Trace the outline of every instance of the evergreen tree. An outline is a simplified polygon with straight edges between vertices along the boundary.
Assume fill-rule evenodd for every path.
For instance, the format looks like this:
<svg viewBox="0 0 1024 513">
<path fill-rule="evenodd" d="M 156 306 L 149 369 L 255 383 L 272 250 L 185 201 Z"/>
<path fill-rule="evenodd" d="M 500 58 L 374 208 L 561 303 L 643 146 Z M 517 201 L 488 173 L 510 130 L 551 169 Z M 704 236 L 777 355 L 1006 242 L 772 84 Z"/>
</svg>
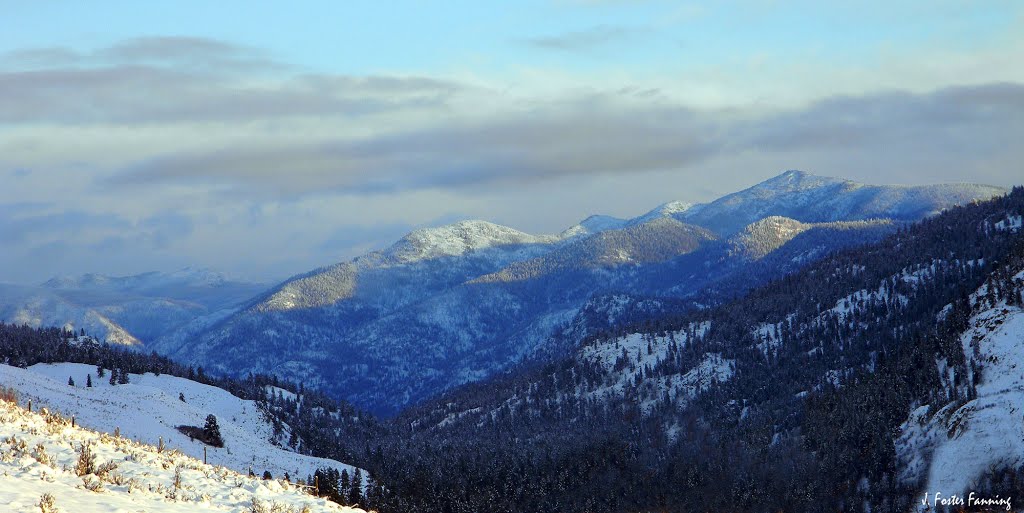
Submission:
<svg viewBox="0 0 1024 513">
<path fill-rule="evenodd" d="M 68 383 L 69 386 L 75 386 L 75 383 L 72 377 L 69 376 Z"/>
<path fill-rule="evenodd" d="M 212 414 L 209 414 L 206 419 L 205 425 L 203 429 L 203 434 L 207 444 L 217 447 L 223 447 L 224 443 L 220 432 L 216 416 Z"/>
<path fill-rule="evenodd" d="M 91 376 L 91 374 L 88 374 L 87 377 L 86 387 L 89 388 L 90 388 L 93 386 Z"/>
<path fill-rule="evenodd" d="M 338 481 L 338 494 L 342 500 L 341 504 L 348 504 L 347 500 L 350 493 L 350 477 L 346 469 L 343 469 L 341 472 L 340 477 Z"/>
<path fill-rule="evenodd" d="M 117 380 L 117 370 L 116 368 L 112 368 L 110 373 L 109 382 L 110 385 L 116 385 L 118 381 Z"/>
<path fill-rule="evenodd" d="M 127 384 L 129 383 L 129 379 L 128 372 L 123 368 L 119 370 L 118 377 L 118 384 Z"/>
<path fill-rule="evenodd" d="M 348 501 L 350 505 L 356 505 L 362 503 L 362 476 L 360 468 L 356 468 L 351 483 L 349 492 Z"/>
<path fill-rule="evenodd" d="M 105 375 L 105 370 L 101 363 L 99 366 L 98 364 L 96 368 L 97 376 L 102 379 Z"/>
</svg>

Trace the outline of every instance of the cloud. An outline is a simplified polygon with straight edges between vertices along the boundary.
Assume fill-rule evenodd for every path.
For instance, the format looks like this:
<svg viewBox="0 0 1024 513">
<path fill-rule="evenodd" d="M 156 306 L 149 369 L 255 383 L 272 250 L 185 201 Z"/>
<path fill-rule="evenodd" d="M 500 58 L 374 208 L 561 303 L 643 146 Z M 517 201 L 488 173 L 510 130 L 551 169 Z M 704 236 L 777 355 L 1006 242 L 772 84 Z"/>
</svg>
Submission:
<svg viewBox="0 0 1024 513">
<path fill-rule="evenodd" d="M 114 185 L 143 185 L 165 183 L 213 185 L 244 193 L 294 195 L 340 193 L 368 194 L 433 188 L 458 189 L 550 180 L 559 177 L 685 169 L 697 170 L 708 161 L 743 152 L 833 154 L 838 165 L 851 153 L 875 152 L 878 168 L 897 169 L 926 151 L 938 171 L 949 170 L 978 159 L 978 152 L 1008 152 L 1024 157 L 1011 142 L 1024 136 L 1024 84 L 991 84 L 945 89 L 926 94 L 895 92 L 824 99 L 804 108 L 768 113 L 757 111 L 701 111 L 659 101 L 624 103 L 615 95 L 597 95 L 531 112 L 466 123 L 440 123 L 418 130 L 389 132 L 368 137 L 287 142 L 275 145 L 245 143 L 210 151 L 178 152 L 136 162 L 111 179 Z"/>
<path fill-rule="evenodd" d="M 209 39 L 177 37 L 137 38 L 85 54 L 62 48 L 31 49 L 10 53 L 0 60 L 0 94 L 0 124 L 33 123 L 117 123 L 234 122 L 299 117 L 357 117 L 377 113 L 443 106 L 448 99 L 466 86 L 454 82 L 418 76 L 356 76 L 298 73 L 254 50 Z"/>
<path fill-rule="evenodd" d="M 86 52 L 47 47 L 0 56 L 0 167 L 6 180 L 0 188 L 0 240 L 8 243 L 0 259 L 0 279 L 42 279 L 59 272 L 98 271 L 124 273 L 193 263 L 240 270 L 265 279 L 303 271 L 385 245 L 426 220 L 454 219 L 452 211 L 533 231 L 558 231 L 592 213 L 635 215 L 666 200 L 703 201 L 790 168 L 878 183 L 915 183 L 964 180 L 1009 185 L 1020 181 L 1018 164 L 1024 157 L 1024 84 L 967 73 L 978 84 L 928 89 L 884 81 L 884 90 L 822 82 L 828 98 L 791 87 L 793 69 L 775 70 L 799 100 L 754 102 L 753 96 L 708 105 L 722 83 L 602 77 L 589 78 L 539 71 L 520 80 L 485 82 L 473 75 L 430 76 L 309 73 L 282 65 L 260 51 L 216 41 L 187 38 L 144 38 Z M 562 51 L 579 51 L 636 36 L 627 28 L 606 28 L 535 43 Z"/>
<path fill-rule="evenodd" d="M 1024 135 L 1024 84 L 997 83 L 974 86 L 951 87 L 925 94 L 890 92 L 858 96 L 843 96 L 822 100 L 805 109 L 783 113 L 741 126 L 735 133 L 743 145 L 776 151 L 809 150 L 864 150 L 888 147 L 891 154 L 905 154 L 921 151 L 927 151 L 955 161 L 976 159 L 989 151 L 996 150 Z"/>
<path fill-rule="evenodd" d="M 115 67 L 125 65 L 142 65 L 221 74 L 232 72 L 263 72 L 287 70 L 291 67 L 272 58 L 265 52 L 258 49 L 207 38 L 172 36 L 144 37 L 128 39 L 93 51 L 82 51 L 61 47 L 27 48 L 0 55 L 0 68 L 15 69 L 59 68 L 66 67 L 83 68 Z"/>
<path fill-rule="evenodd" d="M 112 180 L 114 184 L 193 183 L 234 186 L 252 191 L 263 189 L 289 195 L 321 192 L 377 193 L 426 188 L 451 188 L 542 179 L 559 175 L 638 171 L 679 167 L 697 162 L 716 151 L 715 124 L 686 109 L 628 110 L 600 104 L 544 115 L 518 115 L 488 121 L 435 126 L 416 131 L 388 133 L 372 137 L 270 145 L 240 145 L 210 151 L 168 154 L 132 164 Z"/>
<path fill-rule="evenodd" d="M 41 239 L 76 238 L 88 230 L 116 231 L 126 229 L 132 225 L 129 221 L 117 215 L 73 209 L 55 212 L 46 211 L 46 206 L 39 204 L 24 204 L 11 208 L 3 208 L 4 215 L 0 221 L 0 239 L 9 244 L 30 243 Z"/>
<path fill-rule="evenodd" d="M 555 35 L 530 38 L 525 40 L 527 44 L 534 47 L 547 50 L 568 51 L 575 52 L 591 50 L 598 47 L 612 43 L 625 41 L 636 37 L 641 31 L 631 27 L 607 25 L 601 25 L 586 29 Z"/>
</svg>

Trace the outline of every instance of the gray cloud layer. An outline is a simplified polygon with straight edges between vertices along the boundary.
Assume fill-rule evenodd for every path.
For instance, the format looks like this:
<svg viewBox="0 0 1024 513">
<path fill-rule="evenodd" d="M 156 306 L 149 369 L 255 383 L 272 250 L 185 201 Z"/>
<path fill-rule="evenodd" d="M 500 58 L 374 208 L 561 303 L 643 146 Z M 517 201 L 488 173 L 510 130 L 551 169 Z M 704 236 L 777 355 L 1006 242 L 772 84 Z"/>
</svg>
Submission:
<svg viewBox="0 0 1024 513">
<path fill-rule="evenodd" d="M 1008 152 L 1015 157 L 1024 157 L 1024 151 L 1014 145 L 1024 134 L 1024 86 L 1017 84 L 994 84 L 946 89 L 923 95 L 897 92 L 822 100 L 803 109 L 773 113 L 702 112 L 671 105 L 624 108 L 608 97 L 599 96 L 545 111 L 453 126 L 438 126 L 359 139 L 331 140 L 266 147 L 240 145 L 209 152 L 169 154 L 133 164 L 113 180 L 123 184 L 170 183 L 206 183 L 299 194 L 328 191 L 377 192 L 436 187 L 451 188 L 540 180 L 562 176 L 694 168 L 713 159 L 748 152 L 773 153 L 830 152 L 839 162 L 853 154 L 868 154 L 879 169 L 899 169 L 923 159 L 938 167 L 917 171 L 922 177 L 961 167 L 971 162 Z"/>
<path fill-rule="evenodd" d="M 136 39 L 86 54 L 60 48 L 33 49 L 8 54 L 0 59 L 0 123 L 135 123 L 233 121 L 265 120 L 293 116 L 357 116 L 378 112 L 439 105 L 463 86 L 456 83 L 423 77 L 364 76 L 282 73 L 287 67 L 253 50 L 211 40 L 178 37 Z M 278 73 L 285 78 L 268 79 L 264 74 Z"/>
</svg>

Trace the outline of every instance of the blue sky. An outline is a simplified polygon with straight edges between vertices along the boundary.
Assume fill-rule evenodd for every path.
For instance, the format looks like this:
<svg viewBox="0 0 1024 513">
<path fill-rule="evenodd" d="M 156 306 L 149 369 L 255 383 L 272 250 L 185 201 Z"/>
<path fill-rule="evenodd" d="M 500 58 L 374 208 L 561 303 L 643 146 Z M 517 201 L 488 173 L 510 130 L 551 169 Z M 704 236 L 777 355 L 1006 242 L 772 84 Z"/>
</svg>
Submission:
<svg viewBox="0 0 1024 513">
<path fill-rule="evenodd" d="M 1024 4 L 1017 2 L 787 2 L 763 0 L 687 3 L 633 0 L 556 0 L 513 2 L 4 2 L 0 46 L 0 194 L 0 235 L 10 249 L 0 256 L 0 281 L 35 283 L 53 275 L 98 272 L 121 274 L 194 265 L 224 269 L 245 277 L 271 281 L 381 247 L 410 229 L 466 218 L 483 218 L 533 232 L 556 232 L 595 212 L 631 217 L 668 200 L 706 201 L 792 168 L 875 183 L 980 182 L 1006 186 L 1019 182 L 1024 110 Z"/>
</svg>

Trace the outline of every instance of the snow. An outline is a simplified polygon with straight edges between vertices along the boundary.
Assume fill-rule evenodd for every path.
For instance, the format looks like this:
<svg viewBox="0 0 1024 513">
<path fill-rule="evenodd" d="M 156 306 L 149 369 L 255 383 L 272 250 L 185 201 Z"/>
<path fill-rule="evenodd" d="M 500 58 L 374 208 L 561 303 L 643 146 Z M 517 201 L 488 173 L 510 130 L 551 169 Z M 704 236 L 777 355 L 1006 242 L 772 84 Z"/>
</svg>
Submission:
<svg viewBox="0 0 1024 513">
<path fill-rule="evenodd" d="M 230 308 L 262 291 L 264 287 L 259 284 L 231 281 L 223 274 L 203 269 L 186 268 L 175 272 L 150 272 L 128 276 L 110 276 L 98 274 L 53 278 L 38 286 L 0 285 L 0 321 L 33 326 L 57 326 L 77 331 L 83 328 L 89 335 L 108 343 L 134 346 L 149 345 L 164 336 L 174 336 L 179 329 L 192 330 L 202 318 L 221 310 Z M 176 337 L 188 337 L 187 332 Z"/>
<path fill-rule="evenodd" d="M 673 201 L 662 204 L 645 214 L 629 221 L 630 225 L 640 224 L 652 220 L 666 217 L 670 217 L 687 212 L 693 208 L 695 204 L 679 201 Z"/>
<path fill-rule="evenodd" d="M 971 342 L 976 335 L 983 337 L 979 340 L 980 360 L 985 363 L 982 381 L 977 387 L 978 398 L 968 402 L 951 414 L 945 425 L 947 432 L 953 435 L 944 440 L 940 436 L 934 453 L 928 480 L 928 489 L 951 493 L 965 492 L 974 480 L 994 465 L 1003 464 L 1020 465 L 1024 460 L 1024 374 L 1024 312 L 1004 307 L 985 311 L 972 320 L 974 325 L 962 338 L 967 354 L 971 354 Z"/>
<path fill-rule="evenodd" d="M 272 427 L 263 417 L 255 402 L 240 399 L 221 389 L 174 376 L 146 374 L 129 374 L 129 384 L 111 386 L 106 378 L 97 378 L 95 366 L 69 363 L 35 365 L 27 369 L 0 365 L 0 383 L 18 390 L 24 399 L 32 399 L 33 403 L 75 418 L 78 423 L 89 428 L 109 433 L 119 429 L 122 436 L 155 446 L 161 437 L 168 448 L 177 449 L 193 457 L 202 458 L 204 445 L 176 431 L 178 425 L 203 426 L 207 415 L 215 414 L 225 443 L 225 448 L 207 447 L 207 456 L 210 463 L 247 473 L 250 467 L 260 476 L 267 469 L 275 476 L 283 476 L 286 472 L 294 478 L 305 477 L 321 467 L 331 467 L 352 473 L 355 468 L 335 461 L 298 454 L 271 444 Z M 87 377 L 92 374 L 93 388 L 85 387 Z M 77 385 L 72 387 L 67 384 L 70 375 Z M 185 402 L 179 401 L 179 394 L 184 394 Z M 287 430 L 282 437 L 287 440 Z"/>
<path fill-rule="evenodd" d="M 550 235 L 538 236 L 532 235 L 507 227 L 484 221 L 470 220 L 434 228 L 419 229 L 408 234 L 390 248 L 384 251 L 383 255 L 403 264 L 448 256 L 460 256 L 467 253 L 505 246 L 517 246 L 535 244 L 551 244 L 557 241 L 559 237 Z"/>
<path fill-rule="evenodd" d="M 559 236 L 562 239 L 569 239 L 574 237 L 590 235 L 605 231 L 620 229 L 626 227 L 631 221 L 604 215 L 592 215 L 579 223 L 563 231 Z"/>
<path fill-rule="evenodd" d="M 1024 331 L 1024 310 L 1003 303 L 977 312 L 970 320 L 970 328 L 960 336 L 965 354 L 982 370 L 976 398 L 965 402 L 952 402 L 933 412 L 935 408 L 928 405 L 917 407 L 901 427 L 901 434 L 897 442 L 902 462 L 901 478 L 911 482 L 927 477 L 926 490 L 946 496 L 969 492 L 976 479 L 996 467 L 1024 465 Z M 937 361 L 939 373 L 945 373 L 945 361 Z M 971 299 L 984 295 L 986 287 L 982 286 Z M 952 381 L 952 375 L 944 378 L 948 384 Z"/>
<path fill-rule="evenodd" d="M 40 327 L 56 326 L 76 331 L 84 329 L 90 334 L 96 336 L 109 343 L 132 346 L 141 344 L 139 340 L 105 315 L 95 309 L 76 304 L 46 289 L 0 284 L 0 321 L 13 324 Z"/>
<path fill-rule="evenodd" d="M 684 347 L 688 341 L 687 330 L 681 330 L 663 338 L 636 333 L 582 348 L 580 358 L 600 363 L 609 374 L 618 377 L 612 385 L 599 387 L 587 394 L 590 398 L 598 399 L 612 395 L 620 395 L 633 383 L 645 368 L 652 369 L 669 357 L 670 340 L 675 340 L 679 347 Z M 707 353 L 700 362 L 682 374 L 659 376 L 653 380 L 653 389 L 668 392 L 673 399 L 684 403 L 714 383 L 726 382 L 734 375 L 735 362 L 715 353 Z M 710 327 L 710 322 L 701 322 L 690 325 L 696 336 L 703 336 Z M 615 365 L 624 353 L 631 363 L 625 368 L 615 372 Z M 646 414 L 655 403 L 654 399 L 642 402 L 641 408 Z"/>
<path fill-rule="evenodd" d="M 591 235 L 606 231 L 621 229 L 642 224 L 652 220 L 661 219 L 684 213 L 694 208 L 694 204 L 678 201 L 670 201 L 659 206 L 640 216 L 629 219 L 622 219 L 605 215 L 592 215 L 579 223 L 565 230 L 558 237 L 565 240 L 583 236 Z"/>
<path fill-rule="evenodd" d="M 301 511 L 354 512 L 362 510 L 347 508 L 307 494 L 296 485 L 280 480 L 263 480 L 211 465 L 172 450 L 159 451 L 154 447 L 70 425 L 66 420 L 36 411 L 30 412 L 11 403 L 0 401 L 0 504 L 7 513 L 40 513 L 40 501 L 46 494 L 53 498 L 54 512 L 71 513 L 190 513 L 197 510 L 242 512 L 255 510 L 254 505 L 262 505 L 268 511 L 297 513 Z M 95 456 L 97 467 L 111 461 L 117 467 L 105 473 L 98 471 L 80 478 L 75 471 L 79 448 L 87 444 Z M 176 486 L 176 475 L 181 477 Z"/>
<path fill-rule="evenodd" d="M 995 229 L 1003 231 L 1019 231 L 1024 223 L 1024 216 L 1008 216 L 1008 218 L 1000 221 L 995 224 Z"/>
<path fill-rule="evenodd" d="M 94 273 L 89 273 L 78 276 L 63 276 L 52 278 L 42 285 L 53 289 L 92 289 L 145 290 L 172 286 L 207 287 L 218 286 L 230 281 L 229 277 L 223 273 L 204 268 L 186 267 L 179 270 L 170 272 L 153 271 L 129 276 L 112 276 Z"/>
</svg>

